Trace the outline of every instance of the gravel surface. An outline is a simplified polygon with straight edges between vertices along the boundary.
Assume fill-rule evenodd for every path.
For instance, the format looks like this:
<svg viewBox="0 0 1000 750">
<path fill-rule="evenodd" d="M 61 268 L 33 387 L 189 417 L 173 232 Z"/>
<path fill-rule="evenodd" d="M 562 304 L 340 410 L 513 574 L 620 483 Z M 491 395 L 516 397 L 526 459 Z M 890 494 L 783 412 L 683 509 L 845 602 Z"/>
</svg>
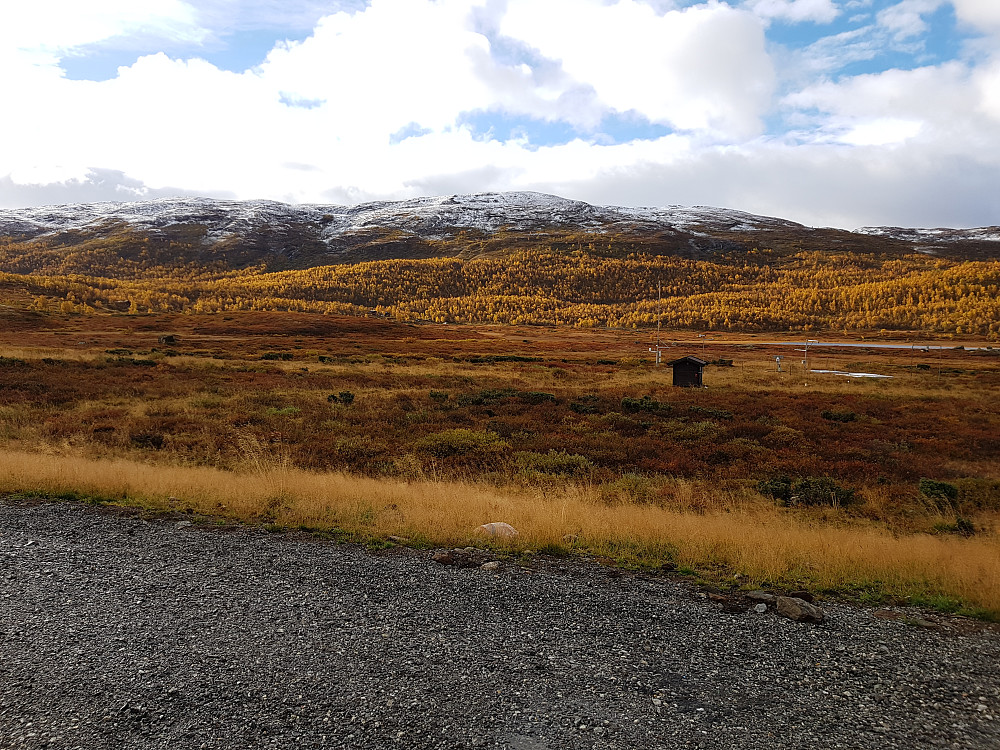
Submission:
<svg viewBox="0 0 1000 750">
<path fill-rule="evenodd" d="M 1000 748 L 1000 632 L 987 626 L 925 628 L 877 617 L 872 610 L 824 604 L 828 619 L 823 625 L 798 624 L 740 602 L 716 602 L 686 584 L 627 575 L 612 577 L 599 564 L 550 562 L 531 572 L 506 562 L 495 572 L 435 564 L 430 553 L 398 549 L 375 553 L 358 547 L 248 530 L 212 530 L 64 504 L 28 504 L 0 500 L 0 747 L 7 748 L 399 748 L 815 748 Z"/>
</svg>

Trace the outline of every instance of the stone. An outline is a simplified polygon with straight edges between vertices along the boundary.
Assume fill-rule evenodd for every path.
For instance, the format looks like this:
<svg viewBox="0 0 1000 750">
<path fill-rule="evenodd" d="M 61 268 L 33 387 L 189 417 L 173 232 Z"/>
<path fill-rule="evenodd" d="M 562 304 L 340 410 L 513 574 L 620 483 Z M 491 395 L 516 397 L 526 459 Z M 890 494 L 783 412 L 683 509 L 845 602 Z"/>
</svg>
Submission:
<svg viewBox="0 0 1000 750">
<path fill-rule="evenodd" d="M 769 604 L 775 603 L 777 597 L 773 594 L 760 590 L 755 590 L 746 594 L 747 598 L 753 601 L 762 602 Z"/>
<path fill-rule="evenodd" d="M 455 559 L 451 553 L 447 551 L 439 551 L 433 554 L 432 560 L 437 563 L 444 565 L 451 565 L 455 564 Z"/>
<path fill-rule="evenodd" d="M 489 572 L 494 572 L 500 569 L 500 561 L 491 561 L 487 562 L 480 566 L 481 570 Z"/>
<path fill-rule="evenodd" d="M 708 596 L 709 600 L 717 602 L 728 602 L 729 598 L 724 595 L 716 593 L 709 593 Z"/>
<path fill-rule="evenodd" d="M 192 521 L 183 520 L 176 523 L 175 526 L 176 529 L 181 529 L 192 526 Z"/>
<path fill-rule="evenodd" d="M 767 605 L 764 603 L 760 603 L 756 605 L 753 610 L 759 614 L 764 614 L 767 610 Z"/>
<path fill-rule="evenodd" d="M 491 522 L 480 526 L 476 529 L 476 533 L 495 538 L 510 538 L 518 536 L 519 532 L 512 526 L 504 522 Z"/>
<path fill-rule="evenodd" d="M 802 600 L 808 603 L 814 603 L 814 597 L 809 591 L 799 590 L 788 593 L 787 596 L 791 598 L 797 598 Z"/>
<path fill-rule="evenodd" d="M 825 618 L 824 612 L 818 607 L 801 599 L 792 597 L 778 596 L 776 603 L 776 609 L 779 614 L 787 618 L 797 622 L 801 622 L 822 623 Z"/>
</svg>

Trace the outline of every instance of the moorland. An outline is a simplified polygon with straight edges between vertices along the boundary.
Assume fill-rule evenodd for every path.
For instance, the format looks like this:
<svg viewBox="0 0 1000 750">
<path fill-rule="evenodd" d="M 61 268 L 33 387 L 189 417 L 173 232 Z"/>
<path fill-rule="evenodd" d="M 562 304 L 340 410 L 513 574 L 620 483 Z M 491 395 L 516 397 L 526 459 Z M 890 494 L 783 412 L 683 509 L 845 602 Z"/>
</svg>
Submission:
<svg viewBox="0 0 1000 750">
<path fill-rule="evenodd" d="M 614 564 L 684 575 L 722 588 L 804 588 L 872 602 L 897 601 L 1000 618 L 1000 264 L 994 232 L 814 230 L 787 222 L 716 210 L 658 214 L 629 225 L 623 213 L 528 194 L 470 196 L 371 209 L 386 225 L 346 224 L 321 209 L 203 201 L 59 207 L 6 217 L 0 254 L 0 491 L 78 498 L 281 529 L 296 528 L 373 545 L 441 546 L 472 543 L 477 525 L 504 520 L 522 531 L 517 539 L 494 543 L 512 557 L 587 555 Z M 692 353 L 708 361 L 703 389 L 678 389 L 650 349 L 660 342 L 664 361 Z M 886 378 L 851 378 L 815 370 L 868 373 Z"/>
<path fill-rule="evenodd" d="M 476 525 L 503 519 L 521 530 L 521 537 L 499 545 L 514 557 L 587 554 L 612 563 L 685 575 L 717 586 L 805 588 L 868 601 L 908 602 L 995 618 L 1000 611 L 1000 351 L 970 340 L 937 342 L 941 348 L 877 349 L 888 338 L 819 336 L 805 367 L 794 345 L 803 334 L 661 332 L 664 361 L 690 353 L 708 360 L 704 389 L 674 388 L 667 367 L 654 363 L 655 331 L 528 326 L 415 324 L 370 317 L 278 312 L 155 314 L 38 312 L 23 288 L 7 287 L 0 344 L 0 489 L 8 493 L 40 493 L 191 514 L 203 520 L 249 521 L 276 531 L 293 527 L 379 546 L 401 539 L 417 547 L 473 543 Z M 822 369 L 890 375 L 884 379 L 851 378 L 808 371 Z M 851 340 L 861 348 L 823 347 L 834 340 Z"/>
</svg>

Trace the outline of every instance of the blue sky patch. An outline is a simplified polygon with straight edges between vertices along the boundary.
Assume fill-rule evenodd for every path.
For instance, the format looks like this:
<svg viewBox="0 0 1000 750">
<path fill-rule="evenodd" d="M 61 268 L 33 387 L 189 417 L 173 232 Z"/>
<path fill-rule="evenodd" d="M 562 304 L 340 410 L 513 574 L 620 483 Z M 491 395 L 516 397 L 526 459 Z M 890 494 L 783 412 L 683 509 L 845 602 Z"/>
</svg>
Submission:
<svg viewBox="0 0 1000 750">
<path fill-rule="evenodd" d="M 283 33 L 272 30 L 253 29 L 233 32 L 215 41 L 203 45 L 167 43 L 160 39 L 151 39 L 148 44 L 137 44 L 134 39 L 127 43 L 123 40 L 113 39 L 89 47 L 79 48 L 62 59 L 61 64 L 67 78 L 73 80 L 106 81 L 117 77 L 119 67 L 130 67 L 140 57 L 162 52 L 172 59 L 188 59 L 197 58 L 205 60 L 222 70 L 240 73 L 262 64 L 271 50 L 280 43 L 286 41 L 300 41 L 309 37 L 309 32 Z"/>
<path fill-rule="evenodd" d="M 410 123 L 391 135 L 389 141 L 391 145 L 395 145 L 409 138 L 419 137 L 434 132 L 427 128 L 422 127 L 416 123 Z"/>
<path fill-rule="evenodd" d="M 281 103 L 288 107 L 304 109 L 308 110 L 317 108 L 322 106 L 326 103 L 326 99 L 311 99 L 294 96 L 285 92 L 281 92 L 279 99 Z"/>
<path fill-rule="evenodd" d="M 492 111 L 464 112 L 458 119 L 458 125 L 469 129 L 473 136 L 482 140 L 492 139 L 504 142 L 525 139 L 534 148 L 564 144 L 579 139 L 605 145 L 660 138 L 673 132 L 670 128 L 653 123 L 633 112 L 607 115 L 596 128 L 577 127 L 565 121 L 552 121 Z"/>
</svg>

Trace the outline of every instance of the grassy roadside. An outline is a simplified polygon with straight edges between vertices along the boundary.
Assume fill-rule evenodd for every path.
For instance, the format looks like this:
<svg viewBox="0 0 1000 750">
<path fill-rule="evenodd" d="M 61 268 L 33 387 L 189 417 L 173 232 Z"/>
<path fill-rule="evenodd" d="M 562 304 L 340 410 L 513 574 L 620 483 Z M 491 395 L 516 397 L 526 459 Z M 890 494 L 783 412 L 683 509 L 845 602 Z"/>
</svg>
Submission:
<svg viewBox="0 0 1000 750">
<path fill-rule="evenodd" d="M 701 511 L 641 504 L 611 503 L 590 487 L 571 484 L 543 495 L 529 489 L 444 481 L 407 481 L 358 477 L 342 473 L 315 473 L 272 462 L 249 463 L 244 471 L 236 472 L 204 467 L 154 465 L 126 460 L 100 460 L 5 450 L 0 452 L 0 493 L 35 493 L 58 496 L 72 493 L 106 502 L 165 511 L 186 511 L 218 519 L 331 533 L 362 541 L 378 541 L 394 535 L 408 538 L 416 545 L 443 546 L 485 543 L 475 537 L 474 528 L 485 522 L 506 520 L 522 532 L 518 539 L 492 543 L 512 553 L 594 554 L 627 566 L 674 569 L 705 580 L 755 588 L 763 586 L 804 588 L 869 601 L 898 600 L 1000 620 L 1000 540 L 994 532 L 967 538 L 921 534 L 897 535 L 876 525 L 834 525 L 733 496 Z"/>
</svg>

